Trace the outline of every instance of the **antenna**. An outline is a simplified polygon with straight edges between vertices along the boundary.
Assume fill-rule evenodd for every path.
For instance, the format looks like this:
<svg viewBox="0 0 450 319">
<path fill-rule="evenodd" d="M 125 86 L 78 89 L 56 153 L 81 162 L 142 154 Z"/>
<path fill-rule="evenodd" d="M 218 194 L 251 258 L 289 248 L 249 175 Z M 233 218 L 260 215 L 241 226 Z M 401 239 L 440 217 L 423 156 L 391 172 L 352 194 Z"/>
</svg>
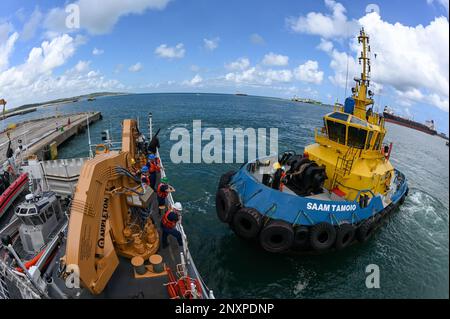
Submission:
<svg viewBox="0 0 450 319">
<path fill-rule="evenodd" d="M 150 142 L 153 136 L 152 125 L 152 114 L 153 113 L 149 112 L 148 117 L 148 124 L 149 136 L 149 140 Z"/>
<path fill-rule="evenodd" d="M 89 157 L 92 158 L 93 156 L 91 145 L 90 129 L 89 126 L 89 114 L 86 114 L 87 125 L 88 135 L 89 151 Z"/>
<path fill-rule="evenodd" d="M 346 77 L 345 86 L 345 90 L 344 101 L 347 97 L 348 82 L 349 68 L 349 56 L 350 55 L 346 54 L 347 58 L 346 71 Z"/>
</svg>

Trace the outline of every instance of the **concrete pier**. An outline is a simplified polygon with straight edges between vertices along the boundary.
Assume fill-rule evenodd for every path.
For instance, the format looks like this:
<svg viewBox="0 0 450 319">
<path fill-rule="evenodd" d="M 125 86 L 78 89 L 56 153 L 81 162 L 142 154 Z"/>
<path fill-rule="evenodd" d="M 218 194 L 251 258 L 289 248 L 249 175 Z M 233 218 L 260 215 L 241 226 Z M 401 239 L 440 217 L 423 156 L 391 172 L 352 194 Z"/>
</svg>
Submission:
<svg viewBox="0 0 450 319">
<path fill-rule="evenodd" d="M 20 156 L 24 158 L 29 155 L 36 154 L 40 160 L 44 160 L 44 149 L 54 142 L 58 146 L 73 136 L 83 131 L 87 127 L 87 122 L 92 123 L 102 119 L 101 112 L 92 112 L 88 113 L 82 113 L 63 115 L 29 121 L 20 123 L 13 129 L 9 131 L 11 142 L 11 147 L 15 153 L 21 143 L 24 150 Z M 8 144 L 9 140 L 6 132 L 0 132 L 0 164 L 5 162 Z"/>
</svg>

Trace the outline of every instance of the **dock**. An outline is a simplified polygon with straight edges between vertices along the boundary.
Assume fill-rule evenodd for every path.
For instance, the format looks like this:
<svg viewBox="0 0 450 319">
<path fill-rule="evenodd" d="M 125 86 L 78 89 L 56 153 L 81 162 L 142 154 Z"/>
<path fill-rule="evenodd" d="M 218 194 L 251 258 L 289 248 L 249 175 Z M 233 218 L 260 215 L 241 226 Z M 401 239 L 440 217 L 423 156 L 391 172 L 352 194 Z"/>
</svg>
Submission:
<svg viewBox="0 0 450 319">
<path fill-rule="evenodd" d="M 9 142 L 8 133 L 11 141 L 11 147 L 15 153 L 21 145 L 23 150 L 20 157 L 24 158 L 34 154 L 38 156 L 38 159 L 42 160 L 55 159 L 53 158 L 48 158 L 50 146 L 56 147 L 60 145 L 77 134 L 84 131 L 89 121 L 89 125 L 103 118 L 100 112 L 90 112 L 88 113 L 82 113 L 62 115 L 27 121 L 17 124 L 15 128 L 0 133 L 0 163 L 3 163 L 7 160 L 6 155 Z"/>
</svg>

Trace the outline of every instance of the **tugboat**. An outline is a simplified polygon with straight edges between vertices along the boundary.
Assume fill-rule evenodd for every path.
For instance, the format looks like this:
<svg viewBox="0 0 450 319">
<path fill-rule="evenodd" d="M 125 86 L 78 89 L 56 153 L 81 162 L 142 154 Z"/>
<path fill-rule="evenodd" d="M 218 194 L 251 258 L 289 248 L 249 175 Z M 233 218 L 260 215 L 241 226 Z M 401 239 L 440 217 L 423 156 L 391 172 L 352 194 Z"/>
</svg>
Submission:
<svg viewBox="0 0 450 319">
<path fill-rule="evenodd" d="M 406 176 L 393 167 L 389 160 L 393 144 L 387 145 L 382 144 L 386 134 L 383 116 L 373 112 L 373 93 L 369 90 L 370 78 L 369 37 L 362 28 L 357 39 L 362 46 L 362 52 L 359 60 L 362 65 L 361 78 L 355 78 L 356 83 L 352 91 L 352 96 L 347 98 L 343 106 L 335 106 L 334 111 L 324 116 L 324 127 L 315 130 L 315 143 L 306 147 L 302 155 L 289 150 L 282 154 L 254 160 L 243 165 L 238 172 L 227 172 L 220 178 L 216 199 L 216 209 L 219 220 L 227 224 L 241 238 L 259 242 L 263 249 L 271 253 L 294 252 L 321 252 L 344 249 L 357 241 L 366 242 L 381 224 L 385 217 L 403 203 L 408 193 L 408 188 Z"/>
</svg>

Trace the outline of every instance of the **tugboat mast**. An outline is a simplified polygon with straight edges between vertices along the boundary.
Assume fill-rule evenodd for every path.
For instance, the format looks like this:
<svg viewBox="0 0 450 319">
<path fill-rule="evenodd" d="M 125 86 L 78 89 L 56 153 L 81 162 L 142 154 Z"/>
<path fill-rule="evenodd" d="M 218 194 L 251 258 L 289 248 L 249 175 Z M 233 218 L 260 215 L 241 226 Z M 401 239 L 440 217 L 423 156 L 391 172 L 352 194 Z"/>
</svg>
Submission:
<svg viewBox="0 0 450 319">
<path fill-rule="evenodd" d="M 362 65 L 362 69 L 361 78 L 355 78 L 356 84 L 352 90 L 353 94 L 353 98 L 355 101 L 355 106 L 354 115 L 358 117 L 363 120 L 367 119 L 366 118 L 366 107 L 374 103 L 373 98 L 372 100 L 373 95 L 372 91 L 368 90 L 370 83 L 370 59 L 368 56 L 368 52 L 370 52 L 369 39 L 368 35 L 365 33 L 364 28 L 362 28 L 358 37 L 358 43 L 362 44 L 362 50 L 361 54 L 359 58 L 359 64 Z"/>
</svg>

